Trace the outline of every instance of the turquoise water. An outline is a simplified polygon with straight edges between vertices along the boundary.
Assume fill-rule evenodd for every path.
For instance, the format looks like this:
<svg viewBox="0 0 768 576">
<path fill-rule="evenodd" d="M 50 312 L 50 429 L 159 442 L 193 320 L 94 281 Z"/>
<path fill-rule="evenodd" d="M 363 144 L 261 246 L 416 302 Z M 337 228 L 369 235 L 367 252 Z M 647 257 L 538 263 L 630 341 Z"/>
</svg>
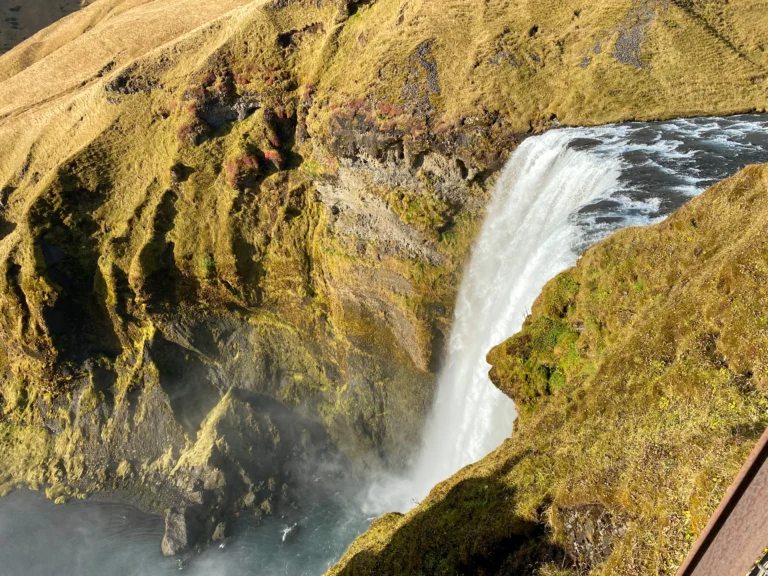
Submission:
<svg viewBox="0 0 768 576">
<path fill-rule="evenodd" d="M 315 576 L 322 573 L 339 558 L 350 542 L 367 528 L 370 520 L 362 515 L 357 507 L 347 504 L 344 494 L 330 495 L 304 505 L 304 510 L 258 521 L 252 513 L 242 512 L 235 522 L 234 536 L 209 547 L 201 555 L 191 555 L 184 559 L 164 558 L 159 551 L 165 525 L 161 518 L 143 513 L 130 506 L 92 502 L 73 501 L 65 505 L 56 505 L 38 493 L 22 490 L 0 499 L 0 573 L 4 576 L 157 576 L 179 573 L 194 576 L 288 575 L 293 576 Z"/>
<path fill-rule="evenodd" d="M 499 327 L 482 326 L 474 307 L 465 310 L 466 326 L 457 317 L 451 342 L 454 356 L 441 380 L 445 401 L 437 403 L 431 427 L 424 436 L 424 455 L 439 455 L 438 462 L 423 459 L 415 468 L 416 473 L 372 484 L 363 507 L 358 490 L 336 485 L 334 478 L 321 478 L 317 489 L 300 499 L 301 508 L 259 521 L 248 511 L 236 518 L 232 537 L 205 550 L 202 554 L 179 559 L 166 559 L 159 553 L 164 521 L 127 506 L 77 501 L 58 507 L 37 493 L 22 490 L 0 499 L 0 576 L 153 576 L 180 573 L 195 576 L 318 576 L 339 558 L 351 541 L 366 529 L 372 519 L 362 509 L 378 511 L 409 508 L 435 484 L 465 464 L 481 457 L 511 433 L 514 410 L 496 420 L 487 414 L 495 402 L 479 393 L 487 378 L 486 351 L 516 330 L 543 284 L 559 270 L 572 264 L 583 249 L 620 227 L 656 222 L 711 184 L 734 173 L 749 163 L 768 162 L 768 116 L 747 115 L 734 117 L 683 120 L 655 123 L 632 123 L 595 128 L 558 130 L 530 139 L 518 151 L 507 168 L 523 167 L 503 174 L 496 195 L 503 192 L 496 218 L 488 218 L 502 240 L 488 245 L 490 278 L 498 272 L 512 276 L 496 283 L 504 289 L 494 296 L 502 307 L 488 315 Z M 493 282 L 481 282 L 475 299 L 464 285 L 465 299 L 457 307 L 476 300 L 482 310 L 494 299 L 482 291 Z M 570 197 L 569 205 L 552 226 L 553 209 Z M 522 250 L 518 239 L 541 238 Z M 476 360 L 465 348 L 477 340 Z M 571 187 L 599 186 L 599 189 L 569 191 Z M 521 220 L 526 198 L 531 216 Z M 466 359 L 466 376 L 456 367 Z M 519 232 L 510 225 L 519 218 Z M 477 247 L 473 258 L 482 264 Z M 536 269 L 537 261 L 549 267 Z M 485 390 L 497 392 L 488 382 Z"/>
</svg>

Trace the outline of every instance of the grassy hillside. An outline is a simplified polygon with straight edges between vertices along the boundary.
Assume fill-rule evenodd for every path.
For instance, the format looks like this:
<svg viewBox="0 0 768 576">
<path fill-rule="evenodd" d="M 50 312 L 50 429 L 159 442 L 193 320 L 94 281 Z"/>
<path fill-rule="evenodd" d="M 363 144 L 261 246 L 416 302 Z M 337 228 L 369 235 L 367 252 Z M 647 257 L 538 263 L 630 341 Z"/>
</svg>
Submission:
<svg viewBox="0 0 768 576">
<path fill-rule="evenodd" d="M 94 0 L 35 0 L 15 1 L 11 0 L 3 3 L 0 9 L 0 54 L 7 52 L 39 31 L 47 27 L 58 20 L 87 5 Z"/>
<path fill-rule="evenodd" d="M 589 250 L 575 267 L 549 282 L 538 299 L 521 332 L 489 353 L 493 383 L 514 399 L 521 412 L 513 437 L 492 454 L 436 487 L 422 504 L 405 516 L 391 515 L 375 523 L 329 574 L 510 574 L 673 574 L 768 423 L 768 345 L 764 310 L 768 301 L 765 225 L 768 214 L 768 166 L 753 166 L 707 191 L 661 224 L 648 228 L 622 230 Z"/>
<path fill-rule="evenodd" d="M 765 110 L 768 78 L 759 40 L 768 23 L 755 2 L 740 0 L 722 8 L 712 3 L 605 1 L 454 0 L 443 2 L 386 0 L 347 2 L 335 0 L 97 0 L 0 57 L 0 385 L 1 491 L 27 481 L 61 498 L 116 487 L 134 490 L 160 485 L 141 497 L 154 510 L 180 503 L 230 513 L 251 502 L 260 472 L 251 470 L 248 482 L 220 480 L 253 436 L 275 437 L 244 416 L 242 410 L 281 412 L 267 397 L 292 411 L 322 446 L 335 445 L 360 469 L 403 466 L 422 424 L 434 387 L 434 369 L 448 330 L 462 267 L 498 169 L 522 138 L 556 125 Z M 228 434 L 222 421 L 231 417 L 252 427 L 249 433 Z M 231 387 L 245 394 L 231 410 Z"/>
</svg>

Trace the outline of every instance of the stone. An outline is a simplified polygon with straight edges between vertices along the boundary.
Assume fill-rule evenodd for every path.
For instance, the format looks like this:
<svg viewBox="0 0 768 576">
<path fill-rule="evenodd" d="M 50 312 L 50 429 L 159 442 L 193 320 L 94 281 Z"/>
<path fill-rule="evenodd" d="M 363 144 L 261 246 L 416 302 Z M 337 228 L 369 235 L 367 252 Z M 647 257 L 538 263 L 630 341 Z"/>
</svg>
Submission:
<svg viewBox="0 0 768 576">
<path fill-rule="evenodd" d="M 164 556 L 173 556 L 188 551 L 194 546 L 198 539 L 200 534 L 200 527 L 198 521 L 192 517 L 188 509 L 182 508 L 180 509 L 172 508 L 166 511 L 165 526 L 165 533 L 162 540 L 161 546 L 161 550 Z"/>
<path fill-rule="evenodd" d="M 225 539 L 226 535 L 227 526 L 225 522 L 220 522 L 216 527 L 213 533 L 212 537 L 212 541 L 216 542 Z"/>
<path fill-rule="evenodd" d="M 186 178 L 186 174 L 187 170 L 185 166 L 180 163 L 175 163 L 170 169 L 170 178 L 172 183 L 176 183 L 183 182 Z"/>
</svg>

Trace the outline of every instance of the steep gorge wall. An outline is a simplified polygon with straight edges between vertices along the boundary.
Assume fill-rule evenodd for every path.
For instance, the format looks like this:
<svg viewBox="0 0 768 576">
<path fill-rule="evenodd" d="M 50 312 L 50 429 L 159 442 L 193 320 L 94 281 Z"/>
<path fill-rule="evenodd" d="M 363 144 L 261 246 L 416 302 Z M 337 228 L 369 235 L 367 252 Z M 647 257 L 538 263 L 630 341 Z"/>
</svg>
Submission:
<svg viewBox="0 0 768 576">
<path fill-rule="evenodd" d="M 159 0 L 151 3 L 100 0 L 41 34 L 34 51 L 26 44 L 0 58 L 7 75 L 0 86 L 0 280 L 2 490 L 24 483 L 46 488 L 55 499 L 116 488 L 131 493 L 147 508 L 186 507 L 181 516 L 209 518 L 199 535 L 211 536 L 217 523 L 243 507 L 263 509 L 286 497 L 317 458 L 346 460 L 357 470 L 401 466 L 410 453 L 428 409 L 461 271 L 497 171 L 521 138 L 556 125 L 765 109 L 766 66 L 749 33 L 768 23 L 729 12 L 717 16 L 733 37 L 726 42 L 694 7 L 662 2 L 525 3 L 525 11 L 504 2 L 346 2 Z"/>
</svg>

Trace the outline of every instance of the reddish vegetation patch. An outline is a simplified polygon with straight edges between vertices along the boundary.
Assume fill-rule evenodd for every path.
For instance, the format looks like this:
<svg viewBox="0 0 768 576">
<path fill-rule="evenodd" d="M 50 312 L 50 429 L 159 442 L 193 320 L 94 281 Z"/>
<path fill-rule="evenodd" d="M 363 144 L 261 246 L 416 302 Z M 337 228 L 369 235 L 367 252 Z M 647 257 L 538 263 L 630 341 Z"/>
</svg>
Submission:
<svg viewBox="0 0 768 576">
<path fill-rule="evenodd" d="M 329 109 L 337 119 L 341 119 L 341 124 L 344 124 L 344 120 L 349 120 L 359 123 L 363 123 L 374 127 L 381 132 L 389 132 L 393 131 L 415 135 L 427 128 L 425 120 L 408 114 L 403 107 L 386 101 L 379 101 L 375 103 L 368 99 L 351 99 L 345 104 L 339 105 L 335 103 L 330 104 Z"/>
<path fill-rule="evenodd" d="M 389 103 L 384 101 L 379 101 L 376 105 L 377 110 L 382 114 L 386 116 L 391 117 L 400 116 L 404 114 L 404 110 L 403 108 Z"/>
<path fill-rule="evenodd" d="M 255 184 L 258 177 L 260 168 L 258 159 L 251 154 L 241 154 L 240 156 L 228 160 L 225 166 L 225 181 L 232 189 L 241 190 Z"/>
<path fill-rule="evenodd" d="M 206 94 L 204 85 L 200 84 L 188 88 L 184 93 L 183 99 L 189 101 L 200 101 L 204 99 Z"/>
<path fill-rule="evenodd" d="M 275 115 L 281 120 L 293 118 L 293 110 L 287 108 L 283 105 L 279 105 L 274 108 Z"/>
<path fill-rule="evenodd" d="M 194 144 L 196 140 L 196 133 L 195 124 L 191 122 L 186 122 L 179 126 L 176 132 L 176 137 L 179 142 L 183 144 L 190 145 Z"/>
<path fill-rule="evenodd" d="M 277 148 L 281 148 L 281 142 L 279 137 L 276 131 L 268 125 L 265 129 L 265 135 L 267 139 L 273 147 Z"/>
<path fill-rule="evenodd" d="M 270 149 L 264 152 L 264 156 L 266 160 L 272 163 L 278 170 L 282 170 L 285 165 L 285 159 L 283 155 L 279 151 Z"/>
<path fill-rule="evenodd" d="M 216 79 L 216 74 L 212 71 L 203 75 L 200 82 L 202 86 L 206 87 L 210 87 L 215 83 Z"/>
<path fill-rule="evenodd" d="M 315 92 L 316 90 L 316 85 L 311 83 L 304 86 L 301 94 L 303 99 L 304 98 L 308 98 L 312 96 Z"/>
<path fill-rule="evenodd" d="M 185 102 L 179 114 L 179 124 L 176 133 L 176 137 L 179 143 L 186 145 L 194 145 L 198 143 L 198 138 L 204 131 L 203 127 L 198 117 L 198 107 L 197 102 Z"/>
</svg>

